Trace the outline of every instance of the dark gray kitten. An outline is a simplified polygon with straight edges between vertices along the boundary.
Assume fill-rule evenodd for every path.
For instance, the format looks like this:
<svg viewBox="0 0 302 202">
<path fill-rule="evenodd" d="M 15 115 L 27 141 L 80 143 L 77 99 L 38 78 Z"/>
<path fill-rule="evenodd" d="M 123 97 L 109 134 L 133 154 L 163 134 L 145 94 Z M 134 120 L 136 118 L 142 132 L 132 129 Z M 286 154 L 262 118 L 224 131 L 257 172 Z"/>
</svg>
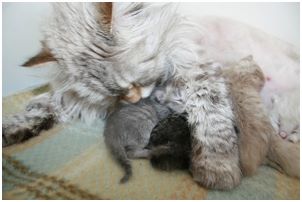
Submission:
<svg viewBox="0 0 302 202">
<path fill-rule="evenodd" d="M 191 134 L 191 128 L 188 123 L 187 117 L 187 113 L 177 114 L 173 113 L 168 116 L 160 121 L 158 123 L 152 130 L 149 142 L 145 149 L 150 149 L 148 158 L 150 159 L 151 164 L 153 167 L 161 170 L 170 171 L 178 169 L 182 170 L 186 170 L 190 168 L 191 152 L 192 149 L 191 144 L 192 139 Z M 234 126 L 236 133 L 239 134 L 238 127 Z"/>
<path fill-rule="evenodd" d="M 169 171 L 177 169 L 188 169 L 190 164 L 191 143 L 190 130 L 189 125 L 187 121 L 187 116 L 186 112 L 181 114 L 170 114 L 169 116 L 162 120 L 153 128 L 149 142 L 146 148 L 150 149 L 150 160 L 153 167 L 163 170 Z"/>
</svg>

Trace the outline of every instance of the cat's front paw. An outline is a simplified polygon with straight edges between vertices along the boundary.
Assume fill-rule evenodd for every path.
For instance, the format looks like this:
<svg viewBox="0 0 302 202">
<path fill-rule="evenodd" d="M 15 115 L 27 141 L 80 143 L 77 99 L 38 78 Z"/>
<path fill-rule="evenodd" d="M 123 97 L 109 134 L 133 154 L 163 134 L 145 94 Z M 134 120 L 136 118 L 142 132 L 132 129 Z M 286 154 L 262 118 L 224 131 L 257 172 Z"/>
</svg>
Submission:
<svg viewBox="0 0 302 202">
<path fill-rule="evenodd" d="M 207 188 L 221 190 L 229 190 L 234 188 L 240 184 L 242 174 L 239 165 L 239 158 L 235 152 L 216 153 L 217 152 L 204 149 L 200 144 L 199 144 L 192 147 L 191 163 L 190 167 L 190 171 L 192 175 L 194 180 L 199 184 Z"/>
<path fill-rule="evenodd" d="M 29 137 L 31 136 L 30 131 L 28 128 L 12 123 L 3 123 L 2 126 L 2 147 L 10 146 L 10 145 L 14 144 L 19 143 L 27 139 L 27 137 Z"/>
<path fill-rule="evenodd" d="M 46 130 L 52 127 L 56 122 L 56 121 L 53 114 L 48 113 L 40 114 L 35 112 L 37 111 L 32 111 L 34 112 L 28 112 L 27 115 L 22 114 L 18 114 L 4 119 L 2 125 L 2 147 L 5 147 L 14 144 L 22 142 L 28 139 L 38 135 L 42 130 Z"/>
<path fill-rule="evenodd" d="M 232 162 L 223 161 L 221 162 L 215 162 L 212 166 L 210 162 L 205 162 L 201 164 L 196 164 L 191 166 L 190 170 L 193 176 L 193 179 L 199 184 L 207 188 L 221 190 L 230 190 L 234 188 L 240 184 L 241 180 L 241 172 L 239 166 L 235 165 L 231 165 L 234 163 Z"/>
</svg>

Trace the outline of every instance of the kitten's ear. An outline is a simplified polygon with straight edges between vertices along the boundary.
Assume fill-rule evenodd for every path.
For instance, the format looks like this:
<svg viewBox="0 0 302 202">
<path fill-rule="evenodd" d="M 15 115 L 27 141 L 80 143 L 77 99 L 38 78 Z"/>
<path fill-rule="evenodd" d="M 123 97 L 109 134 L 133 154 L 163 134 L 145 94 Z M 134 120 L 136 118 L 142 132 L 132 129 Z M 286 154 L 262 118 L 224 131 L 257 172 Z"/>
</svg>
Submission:
<svg viewBox="0 0 302 202">
<path fill-rule="evenodd" d="M 36 55 L 32 57 L 27 61 L 23 64 L 21 65 L 25 67 L 30 67 L 44 63 L 53 61 L 57 61 L 51 53 L 49 49 L 43 41 L 42 43 L 42 50 Z"/>
<path fill-rule="evenodd" d="M 96 3 L 96 7 L 99 13 L 98 20 L 100 24 L 104 27 L 104 31 L 110 32 L 111 31 L 112 23 L 112 17 L 113 3 L 111 2 L 103 2 L 99 3 Z"/>
</svg>

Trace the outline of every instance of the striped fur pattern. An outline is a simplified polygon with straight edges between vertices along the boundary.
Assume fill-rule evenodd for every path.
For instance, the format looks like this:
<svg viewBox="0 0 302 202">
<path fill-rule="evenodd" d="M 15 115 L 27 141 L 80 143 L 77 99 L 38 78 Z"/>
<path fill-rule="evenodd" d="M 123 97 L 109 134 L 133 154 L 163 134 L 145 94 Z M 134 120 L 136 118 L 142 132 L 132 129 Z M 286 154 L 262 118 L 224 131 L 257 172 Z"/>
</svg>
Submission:
<svg viewBox="0 0 302 202">
<path fill-rule="evenodd" d="M 42 130 L 46 130 L 51 128 L 57 121 L 57 119 L 53 112 L 53 107 L 49 102 L 48 104 L 50 94 L 46 93 L 41 95 L 37 97 L 28 104 L 26 108 L 25 112 L 13 115 L 14 116 L 7 117 L 3 119 L 2 126 L 2 146 L 7 146 L 24 141 L 30 138 L 38 135 Z"/>
<path fill-rule="evenodd" d="M 192 165 L 191 171 L 195 180 L 205 186 L 216 189 L 230 189 L 239 184 L 241 174 L 239 168 L 237 138 L 233 128 L 233 115 L 230 101 L 224 79 L 212 72 L 212 67 L 204 57 L 202 48 L 189 36 L 193 33 L 202 35 L 198 26 L 176 14 L 175 8 L 170 4 L 128 3 L 113 3 L 111 12 L 105 12 L 111 17 L 103 16 L 102 9 L 111 7 L 107 6 L 100 8 L 98 3 L 59 3 L 54 6 L 53 18 L 46 25 L 44 42 L 57 64 L 54 76 L 50 79 L 53 90 L 43 105 L 47 107 L 58 122 L 64 122 L 75 118 L 79 118 L 87 122 L 106 117 L 108 110 L 113 108 L 121 96 L 127 95 L 129 90 L 134 86 L 139 86 L 145 93 L 144 89 L 149 89 L 142 97 L 147 97 L 155 83 L 162 82 L 172 77 L 182 82 L 187 96 L 186 110 L 188 114 L 188 123 L 193 126 Z M 2 137 L 19 136 L 20 133 L 5 129 Z M 45 110 L 38 110 L 40 118 L 44 117 Z M 22 124 L 15 118 L 13 126 Z M 26 117 L 29 112 L 25 111 L 22 116 Z M 107 23 L 110 18 L 112 23 Z M 29 126 L 30 131 L 34 128 Z"/>
<path fill-rule="evenodd" d="M 186 110 L 188 114 L 188 122 L 192 127 L 191 135 L 192 137 L 191 147 L 192 145 L 191 162 L 190 170 L 195 181 L 204 186 L 215 189 L 227 190 L 233 188 L 239 184 L 241 180 L 241 173 L 239 164 L 238 138 L 234 128 L 234 115 L 232 109 L 232 104 L 227 86 L 223 77 L 217 69 L 220 67 L 214 63 L 212 64 L 200 65 L 199 69 L 195 69 L 192 72 L 188 71 L 182 73 L 186 91 L 187 95 Z"/>
</svg>

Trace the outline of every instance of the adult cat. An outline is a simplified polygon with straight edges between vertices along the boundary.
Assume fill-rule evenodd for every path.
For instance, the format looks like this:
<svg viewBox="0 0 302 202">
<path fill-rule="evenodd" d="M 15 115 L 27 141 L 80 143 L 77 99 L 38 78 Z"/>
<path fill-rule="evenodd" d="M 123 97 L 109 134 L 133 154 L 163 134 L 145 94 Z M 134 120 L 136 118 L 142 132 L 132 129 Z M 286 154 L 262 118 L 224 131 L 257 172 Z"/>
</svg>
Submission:
<svg viewBox="0 0 302 202">
<path fill-rule="evenodd" d="M 227 98 L 228 93 L 223 79 L 211 74 L 211 66 L 207 61 L 212 58 L 225 63 L 231 60 L 240 60 L 236 56 L 244 50 L 251 51 L 247 54 L 254 54 L 257 62 L 259 53 L 258 48 L 248 49 L 238 46 L 231 46 L 232 54 L 221 51 L 221 43 L 210 43 L 218 39 L 222 40 L 227 39 L 221 35 L 221 29 L 211 32 L 206 29 L 202 29 L 176 14 L 172 4 L 165 5 L 134 3 L 68 3 L 54 5 L 55 10 L 53 18 L 48 24 L 45 34 L 42 51 L 23 65 L 31 66 L 48 62 L 54 62 L 58 63 L 57 74 L 51 81 L 53 90 L 32 100 L 24 112 L 3 121 L 3 146 L 12 144 L 38 134 L 42 129 L 47 128 L 54 123 L 66 121 L 73 118 L 79 118 L 88 121 L 101 117 L 105 117 L 107 110 L 117 102 L 123 96 L 134 102 L 148 96 L 157 82 L 162 82 L 171 77 L 178 78 L 184 81 L 188 97 L 186 110 L 188 114 L 195 145 L 203 148 L 202 152 L 194 153 L 196 161 L 201 164 L 194 165 L 193 176 L 195 180 L 208 187 L 219 189 L 230 189 L 239 184 L 241 175 L 239 165 L 237 142 L 237 137 L 232 125 L 233 115 L 230 102 Z M 282 61 L 285 66 L 295 66 L 296 53 L 287 51 L 280 46 L 275 55 L 268 55 L 266 60 Z M 257 43 L 262 52 L 270 53 L 271 47 L 276 47 L 275 43 Z M 227 138 L 230 142 L 221 149 L 214 145 L 222 138 Z M 209 127 L 213 122 L 223 123 L 224 133 L 218 133 L 223 128 L 217 127 L 213 129 Z M 212 98 L 218 98 L 219 102 L 211 102 Z M 203 38 L 207 43 L 199 43 Z M 132 94 L 137 91 L 135 100 Z M 246 36 L 248 41 L 253 36 Z M 227 59 L 219 56 L 228 55 Z M 205 27 L 212 27 L 204 23 Z M 260 62 L 260 66 L 267 67 Z"/>
</svg>

